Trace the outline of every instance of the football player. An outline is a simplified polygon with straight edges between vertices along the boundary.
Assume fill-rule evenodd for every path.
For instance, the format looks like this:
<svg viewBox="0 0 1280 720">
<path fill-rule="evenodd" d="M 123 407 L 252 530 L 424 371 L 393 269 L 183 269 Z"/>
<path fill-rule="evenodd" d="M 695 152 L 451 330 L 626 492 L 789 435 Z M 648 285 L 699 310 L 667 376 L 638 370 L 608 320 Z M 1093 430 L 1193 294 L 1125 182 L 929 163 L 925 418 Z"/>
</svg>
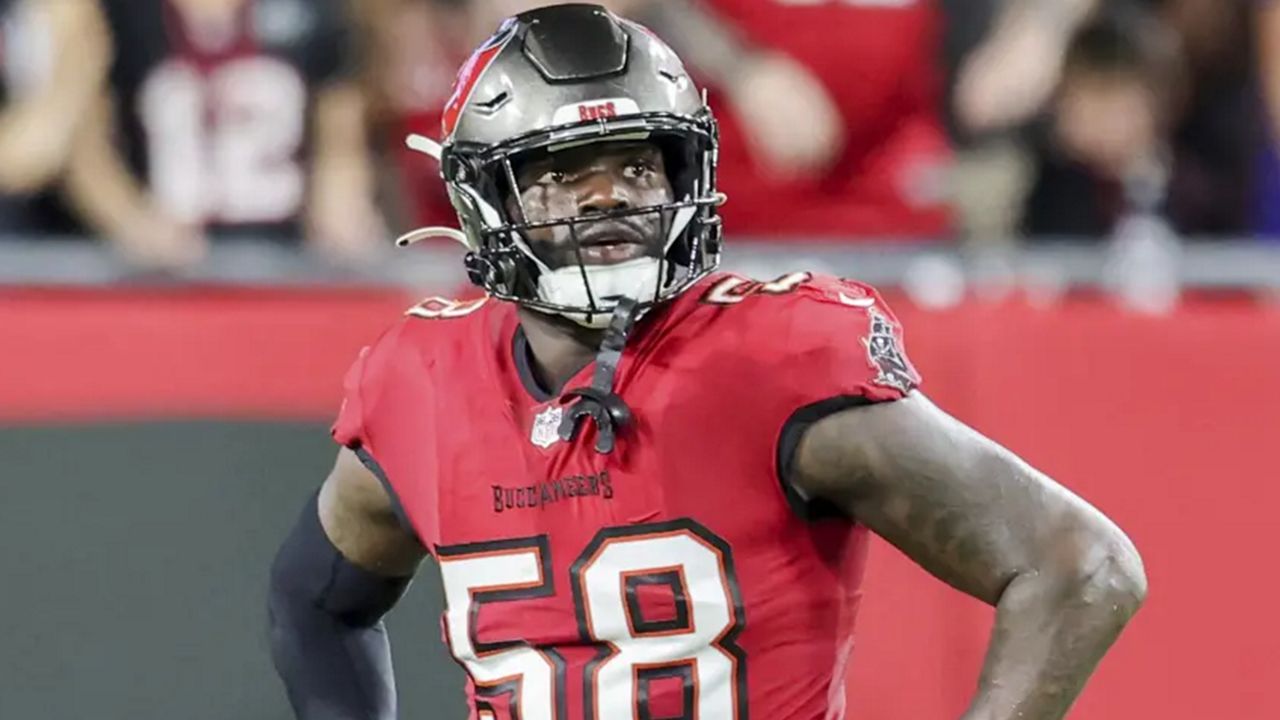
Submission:
<svg viewBox="0 0 1280 720">
<path fill-rule="evenodd" d="M 881 535 L 946 583 L 997 607 L 996 628 L 967 720 L 1046 720 L 1063 716 L 1096 665 L 1145 598 L 1146 581 L 1139 555 L 1125 535 L 1098 510 L 932 404 L 921 392 L 895 316 L 873 288 L 854 282 L 796 272 L 767 282 L 714 272 L 721 252 L 716 123 L 674 52 L 645 29 L 592 5 L 560 5 L 525 12 L 505 22 L 463 67 L 444 119 L 444 141 L 413 141 L 439 159 L 462 229 L 426 228 L 402 239 L 442 233 L 467 245 L 466 269 L 487 296 L 467 303 L 432 297 L 412 309 L 354 362 L 333 434 L 341 447 L 334 469 L 305 509 L 273 562 L 270 603 L 274 660 L 299 718 L 393 718 L 396 696 L 383 621 L 426 555 L 440 567 L 446 602 L 442 628 L 450 651 L 466 671 L 471 718 L 547 720 L 679 717 L 800 719 L 840 717 L 868 532 Z"/>
</svg>

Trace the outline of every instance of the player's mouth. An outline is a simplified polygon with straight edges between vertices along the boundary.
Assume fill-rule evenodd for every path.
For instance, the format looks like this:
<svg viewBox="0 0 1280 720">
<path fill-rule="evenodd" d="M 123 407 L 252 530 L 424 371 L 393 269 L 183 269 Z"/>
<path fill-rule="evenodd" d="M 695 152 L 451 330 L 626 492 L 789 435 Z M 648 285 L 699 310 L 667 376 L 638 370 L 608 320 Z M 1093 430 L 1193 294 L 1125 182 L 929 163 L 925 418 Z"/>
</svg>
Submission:
<svg viewBox="0 0 1280 720">
<path fill-rule="evenodd" d="M 582 262 L 588 265 L 602 265 L 613 264 L 642 257 L 647 253 L 647 246 L 642 235 L 630 228 L 625 227 L 611 228 L 604 232 L 593 233 L 579 239 Z"/>
</svg>

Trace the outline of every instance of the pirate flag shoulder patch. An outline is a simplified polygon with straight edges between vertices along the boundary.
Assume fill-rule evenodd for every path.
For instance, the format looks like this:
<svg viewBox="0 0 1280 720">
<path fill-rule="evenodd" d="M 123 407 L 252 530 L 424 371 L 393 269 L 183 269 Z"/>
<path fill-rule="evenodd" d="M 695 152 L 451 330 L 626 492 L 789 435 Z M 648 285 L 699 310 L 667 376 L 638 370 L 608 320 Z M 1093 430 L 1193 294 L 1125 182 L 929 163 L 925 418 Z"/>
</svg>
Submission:
<svg viewBox="0 0 1280 720">
<path fill-rule="evenodd" d="M 905 394 L 916 386 L 916 374 L 902 350 L 892 323 L 887 317 L 874 308 L 868 308 L 869 331 L 863 342 L 866 348 L 869 361 L 878 372 L 872 383 L 897 390 Z"/>
</svg>

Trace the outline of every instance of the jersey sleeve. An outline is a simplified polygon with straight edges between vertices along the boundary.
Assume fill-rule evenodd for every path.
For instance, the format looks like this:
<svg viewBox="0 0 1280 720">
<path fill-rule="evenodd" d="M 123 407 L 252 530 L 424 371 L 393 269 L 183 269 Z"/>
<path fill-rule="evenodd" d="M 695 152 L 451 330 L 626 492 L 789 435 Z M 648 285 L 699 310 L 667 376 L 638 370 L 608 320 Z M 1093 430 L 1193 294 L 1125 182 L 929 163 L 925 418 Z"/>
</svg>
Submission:
<svg viewBox="0 0 1280 720">
<path fill-rule="evenodd" d="M 365 447 L 369 441 L 364 416 L 364 404 L 362 398 L 362 386 L 364 379 L 365 361 L 370 350 L 370 346 L 364 346 L 355 361 L 348 370 L 343 381 L 343 398 L 336 419 L 331 427 L 331 435 L 338 444 L 353 450 Z"/>
<path fill-rule="evenodd" d="M 791 403 L 798 407 L 838 398 L 855 398 L 860 402 L 883 402 L 903 398 L 921 383 L 921 377 L 907 356 L 902 325 L 881 295 L 871 286 L 854 281 L 818 275 L 800 285 L 781 302 L 782 317 L 774 318 L 782 344 L 784 366 L 781 370 Z"/>
<path fill-rule="evenodd" d="M 892 402 L 907 397 L 922 380 L 907 356 L 901 323 L 877 290 L 862 283 L 807 273 L 791 273 L 766 283 L 731 275 L 712 281 L 701 302 L 725 307 L 714 316 L 723 323 L 714 343 L 724 349 L 723 377 L 710 384 L 718 390 L 714 401 L 724 406 L 739 431 L 724 437 L 724 442 L 740 444 L 746 454 L 767 447 L 775 477 L 794 513 L 807 520 L 848 520 L 838 507 L 820 498 L 810 498 L 790 482 L 795 452 L 809 427 L 828 416 L 866 404 Z M 702 333 L 702 342 L 712 343 L 712 333 Z"/>
<path fill-rule="evenodd" d="M 400 341 L 404 323 L 399 323 L 385 333 L 372 345 L 362 348 L 346 374 L 343 383 L 343 398 L 336 418 L 331 427 L 331 435 L 337 443 L 354 452 L 360 461 L 380 482 L 389 496 L 394 511 L 405 529 L 422 537 L 429 537 L 430 526 L 422 524 L 428 520 L 422 509 L 431 506 L 424 501 L 426 489 L 413 483 L 414 474 L 409 471 L 402 439 L 396 432 L 400 419 L 396 415 L 399 409 L 385 401 L 389 390 L 402 389 L 396 368 L 406 350 Z"/>
<path fill-rule="evenodd" d="M 393 417 L 400 411 L 393 403 L 384 402 L 389 391 L 403 391 L 405 354 L 413 352 L 405 339 L 406 323 L 402 320 L 389 327 L 374 343 L 361 349 L 343 379 L 343 397 L 337 417 L 331 427 L 331 434 L 336 442 L 352 450 L 362 450 L 365 454 L 377 457 L 381 445 L 390 439 L 389 432 L 395 424 Z"/>
</svg>

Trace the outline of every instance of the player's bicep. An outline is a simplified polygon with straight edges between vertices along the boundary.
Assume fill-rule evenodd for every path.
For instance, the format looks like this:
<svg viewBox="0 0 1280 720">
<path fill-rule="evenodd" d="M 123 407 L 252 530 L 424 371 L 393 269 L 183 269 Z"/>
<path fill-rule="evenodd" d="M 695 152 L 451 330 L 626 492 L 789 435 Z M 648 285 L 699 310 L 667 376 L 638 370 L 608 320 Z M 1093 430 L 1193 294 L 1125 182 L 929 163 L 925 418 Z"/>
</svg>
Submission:
<svg viewBox="0 0 1280 720">
<path fill-rule="evenodd" d="M 1092 507 L 1002 447 L 940 410 L 918 391 L 902 400 L 858 407 L 829 416 L 810 427 L 797 448 L 792 480 L 804 491 L 828 499 L 895 546 L 934 575 L 969 594 L 994 604 L 1005 586 L 1019 573 L 1038 570 L 1058 561 L 1075 562 L 1113 525 Z"/>
<path fill-rule="evenodd" d="M 321 489 L 318 504 L 321 524 L 330 541 L 349 562 L 368 570 L 390 578 L 411 575 L 427 552 L 418 539 L 406 526 L 397 510 L 396 501 L 379 479 L 351 449 L 342 448 L 333 469 Z"/>
</svg>

